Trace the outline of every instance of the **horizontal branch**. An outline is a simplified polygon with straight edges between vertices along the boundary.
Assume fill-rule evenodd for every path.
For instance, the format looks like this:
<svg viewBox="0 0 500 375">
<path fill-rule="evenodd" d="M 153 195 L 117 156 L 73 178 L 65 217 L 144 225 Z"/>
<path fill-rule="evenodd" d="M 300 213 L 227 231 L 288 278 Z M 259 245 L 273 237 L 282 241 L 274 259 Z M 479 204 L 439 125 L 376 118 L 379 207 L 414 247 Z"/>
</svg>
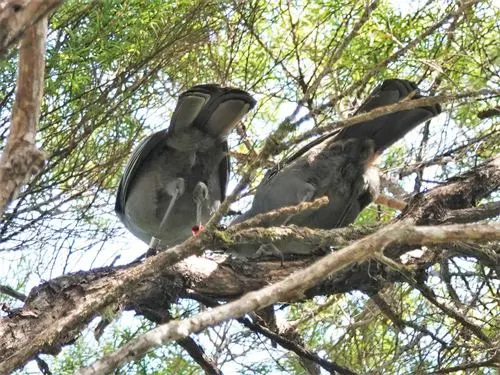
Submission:
<svg viewBox="0 0 500 375">
<path fill-rule="evenodd" d="M 279 262 L 258 261 L 253 262 L 223 261 L 193 257 L 180 261 L 190 255 L 201 254 L 204 248 L 216 249 L 223 239 L 232 239 L 227 233 L 207 230 L 200 235 L 155 256 L 146 259 L 143 263 L 111 268 L 105 268 L 65 275 L 33 288 L 24 306 L 16 312 L 0 319 L 0 373 L 9 373 L 39 353 L 55 353 L 64 345 L 72 341 L 87 324 L 104 309 L 120 305 L 133 310 L 140 314 L 149 306 L 168 308 L 187 289 L 221 299 L 230 299 L 281 280 L 293 272 L 304 268 L 316 258 L 309 256 L 287 261 L 282 267 Z M 408 205 L 403 216 L 419 223 L 434 223 L 446 216 L 447 210 L 468 208 L 491 192 L 500 180 L 500 167 L 492 160 L 419 196 Z M 307 292 L 306 296 L 341 293 L 358 289 L 378 289 L 377 283 L 398 280 L 375 264 L 366 263 L 348 268 Z M 353 228 L 341 228 L 337 234 L 344 233 L 344 240 L 350 237 L 354 241 L 369 233 L 369 228 Z M 419 263 L 418 268 L 423 269 L 436 262 L 436 257 L 414 261 Z M 396 247 L 386 252 L 386 256 L 396 259 L 401 250 Z M 432 213 L 433 206 L 439 206 L 439 214 Z M 382 278 L 373 277 L 379 272 Z M 235 226 L 228 229 L 229 234 Z"/>
<path fill-rule="evenodd" d="M 496 106 L 498 107 L 493 107 L 479 112 L 476 116 L 480 119 L 492 118 L 493 117 L 500 116 L 500 106 Z"/>
<path fill-rule="evenodd" d="M 482 199 L 488 196 L 500 188 L 500 155 L 470 171 L 462 175 L 451 178 L 447 183 L 439 186 L 428 191 L 427 193 L 418 195 L 410 202 L 402 214 L 402 219 L 412 218 L 418 224 L 426 225 L 436 223 L 443 223 L 446 217 L 455 210 L 459 210 L 474 207 Z"/>
<path fill-rule="evenodd" d="M 0 285 L 0 293 L 7 295 L 13 298 L 21 301 L 25 301 L 27 298 L 27 296 L 17 291 L 13 288 L 9 286 L 5 285 Z"/>
<path fill-rule="evenodd" d="M 237 318 L 247 313 L 264 308 L 276 302 L 289 300 L 301 296 L 308 289 L 312 287 L 330 275 L 354 263 L 359 263 L 378 252 L 382 251 L 391 244 L 420 245 L 434 245 L 457 241 L 474 240 L 479 242 L 500 240 L 500 224 L 484 224 L 454 225 L 438 227 L 421 227 L 409 226 L 403 223 L 398 223 L 385 227 L 374 234 L 364 238 L 354 244 L 328 255 L 306 268 L 291 275 L 279 282 L 255 292 L 251 292 L 237 300 L 181 321 L 173 321 L 155 328 L 131 341 L 115 352 L 107 355 L 90 366 L 79 370 L 77 374 L 81 375 L 100 374 L 107 373 L 127 362 L 141 357 L 149 350 L 172 340 L 177 340 L 229 319 Z"/>
<path fill-rule="evenodd" d="M 479 90 L 452 94 L 446 94 L 424 97 L 410 100 L 406 99 L 397 103 L 375 108 L 368 112 L 358 114 L 347 119 L 335 121 L 323 126 L 315 127 L 310 130 L 306 131 L 286 142 L 281 142 L 275 145 L 275 153 L 293 148 L 297 144 L 307 140 L 312 137 L 328 133 L 333 132 L 339 129 L 355 125 L 359 123 L 372 120 L 388 114 L 400 111 L 413 109 L 426 106 L 432 106 L 438 104 L 442 104 L 461 99 L 481 97 L 500 94 L 500 90 L 488 89 Z"/>
<path fill-rule="evenodd" d="M 450 211 L 449 211 L 443 221 L 445 223 L 467 223 L 479 221 L 488 219 L 500 216 L 500 202 L 491 202 L 472 208 L 468 208 Z"/>
<path fill-rule="evenodd" d="M 407 206 L 406 202 L 403 200 L 395 198 L 385 195 L 381 194 L 375 199 L 374 203 L 386 206 L 393 209 L 401 211 Z"/>
</svg>

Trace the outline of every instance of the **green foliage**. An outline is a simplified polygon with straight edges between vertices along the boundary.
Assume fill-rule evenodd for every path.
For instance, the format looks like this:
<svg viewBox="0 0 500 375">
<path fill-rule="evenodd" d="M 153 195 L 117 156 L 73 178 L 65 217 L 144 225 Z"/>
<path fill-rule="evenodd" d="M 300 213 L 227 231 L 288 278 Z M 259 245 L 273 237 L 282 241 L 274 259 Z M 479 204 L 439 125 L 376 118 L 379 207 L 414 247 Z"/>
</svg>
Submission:
<svg viewBox="0 0 500 375">
<path fill-rule="evenodd" d="M 464 92 L 500 86 L 499 8 L 490 1 L 481 1 L 425 37 L 421 35 L 456 7 L 456 1 L 400 2 L 382 1 L 351 38 L 352 29 L 362 19 L 365 3 L 350 0 L 330 1 L 145 1 L 131 0 L 77 1 L 67 1 L 51 16 L 47 48 L 45 92 L 37 142 L 49 157 L 44 170 L 20 193 L 0 225 L 0 250 L 9 264 L 5 283 L 27 290 L 41 281 L 70 271 L 110 264 L 117 250 L 130 251 L 130 242 L 116 244 L 125 234 L 112 213 L 115 192 L 123 166 L 133 148 L 146 133 L 165 128 L 179 92 L 196 83 L 211 82 L 241 87 L 255 94 L 259 106 L 229 140 L 234 157 L 232 182 L 247 170 L 249 163 L 272 131 L 300 105 L 296 119 L 319 107 L 310 120 L 289 121 L 280 140 L 291 141 L 305 130 L 319 128 L 351 114 L 377 83 L 388 77 L 410 78 L 431 94 Z M 278 313 L 297 324 L 307 347 L 324 357 L 362 373 L 413 374 L 459 365 L 463 358 L 480 361 L 487 357 L 456 323 L 406 285 L 394 285 L 384 295 L 399 316 L 431 331 L 449 346 L 415 329 L 397 327 L 365 294 L 358 292 L 294 303 Z M 381 171 L 401 176 L 398 187 L 413 194 L 417 179 L 423 190 L 500 153 L 500 131 L 498 118 L 478 119 L 477 112 L 500 105 L 499 97 L 463 99 L 444 104 L 446 114 L 431 123 L 427 142 L 419 129 L 381 156 Z M 195 337 L 226 373 L 256 374 L 279 373 L 301 374 L 305 372 L 296 355 L 280 349 L 271 348 L 267 340 L 227 323 Z M 498 327 L 499 312 L 488 269 L 469 259 L 449 262 L 454 274 L 451 282 L 460 292 L 463 312 L 493 338 Z M 86 333 L 49 363 L 54 374 L 71 374 L 107 352 L 113 351 L 152 326 L 144 321 L 122 319 L 112 325 L 98 344 Z M 116 371 L 121 374 L 198 374 L 202 370 L 174 343 L 148 353 L 145 357 Z M 0 147 L 5 144 L 14 96 L 17 53 L 13 50 L 0 64 Z M 399 212 L 373 203 L 362 212 L 354 226 L 391 221 Z M 185 317 L 197 312 L 200 307 L 186 304 L 175 306 L 173 317 Z M 449 298 L 446 284 L 434 276 L 430 281 L 441 298 Z M 271 166 L 293 150 L 270 156 L 266 167 Z M 415 46 L 396 56 L 398 50 L 415 40 Z M 264 167 L 250 185 L 255 186 L 266 172 Z M 334 97 L 332 105 L 320 106 Z M 403 176 L 403 168 L 414 169 Z"/>
</svg>

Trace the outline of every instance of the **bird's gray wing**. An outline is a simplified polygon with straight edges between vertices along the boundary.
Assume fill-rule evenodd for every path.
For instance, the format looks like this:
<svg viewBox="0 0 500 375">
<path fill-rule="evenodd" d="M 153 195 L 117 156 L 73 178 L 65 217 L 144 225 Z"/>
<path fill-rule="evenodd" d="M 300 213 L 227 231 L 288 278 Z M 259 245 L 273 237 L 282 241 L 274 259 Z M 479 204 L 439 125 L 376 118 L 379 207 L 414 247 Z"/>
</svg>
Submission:
<svg viewBox="0 0 500 375">
<path fill-rule="evenodd" d="M 379 154 L 389 147 L 417 126 L 440 113 L 441 109 L 440 104 L 426 106 L 404 111 L 397 112 L 386 115 L 345 128 L 335 138 L 340 141 L 349 139 L 372 140 L 375 154 Z M 416 84 L 407 80 L 395 79 L 388 79 L 376 88 L 356 112 L 356 114 L 367 112 L 380 107 L 396 103 L 414 92 L 412 99 L 417 99 L 422 97 Z M 354 183 L 351 196 L 342 214 L 335 223 L 337 227 L 344 226 L 350 223 L 378 194 L 379 186 L 379 179 L 368 175 L 364 175 Z"/>
<path fill-rule="evenodd" d="M 124 209 L 129 189 L 137 173 L 141 168 L 145 159 L 150 155 L 151 151 L 161 143 L 166 141 L 167 133 L 164 131 L 160 131 L 152 134 L 143 139 L 136 148 L 131 155 L 120 180 L 115 205 L 115 211 L 122 220 L 123 221 L 125 217 L 124 213 Z"/>
<path fill-rule="evenodd" d="M 375 143 L 375 148 L 376 152 L 381 152 L 401 138 L 408 132 L 419 124 L 432 117 L 440 113 L 440 106 L 438 105 L 422 107 L 407 111 L 401 111 L 383 116 L 328 133 L 315 139 L 304 146 L 270 170 L 266 173 L 266 178 L 271 178 L 281 169 L 303 155 L 312 148 L 326 140 L 335 137 L 335 140 L 343 140 L 352 138 L 361 139 L 372 139 Z M 415 91 L 415 93 L 412 99 L 417 99 L 422 97 L 415 83 L 407 80 L 397 79 L 387 79 L 382 84 L 375 88 L 369 96 L 355 113 L 355 115 L 368 112 L 376 108 L 396 103 L 403 99 Z"/>
<path fill-rule="evenodd" d="M 221 162 L 220 162 L 218 170 L 220 186 L 221 186 L 221 202 L 225 200 L 226 197 L 227 185 L 229 179 L 230 171 L 230 158 L 228 152 L 228 144 L 225 140 L 222 145 L 222 150 L 224 151 L 225 155 Z"/>
</svg>

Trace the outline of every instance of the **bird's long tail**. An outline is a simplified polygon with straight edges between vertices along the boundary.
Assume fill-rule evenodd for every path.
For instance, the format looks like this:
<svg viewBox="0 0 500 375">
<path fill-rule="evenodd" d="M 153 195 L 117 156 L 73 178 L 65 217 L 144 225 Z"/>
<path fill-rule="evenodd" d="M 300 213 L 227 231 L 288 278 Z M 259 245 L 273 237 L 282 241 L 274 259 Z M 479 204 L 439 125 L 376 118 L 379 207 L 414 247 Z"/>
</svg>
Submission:
<svg viewBox="0 0 500 375">
<path fill-rule="evenodd" d="M 407 133 L 421 123 L 435 116 L 441 112 L 441 108 L 439 104 L 431 106 L 418 107 L 414 109 L 396 112 L 381 116 L 375 119 L 359 123 L 344 129 L 337 135 L 336 139 L 347 139 L 351 138 L 372 139 L 375 143 L 375 152 L 380 153 L 384 150 L 403 137 Z M 423 97 L 419 92 L 417 86 L 412 82 L 406 80 L 396 79 L 388 79 L 375 89 L 363 104 L 356 112 L 356 114 L 368 112 L 372 109 L 396 103 L 400 101 L 415 91 L 417 91 L 411 99 L 415 99 Z"/>
<path fill-rule="evenodd" d="M 247 112 L 255 106 L 256 102 L 254 98 L 247 92 L 239 89 L 222 87 L 214 84 L 205 84 L 192 87 L 180 95 L 174 112 L 172 118 L 169 130 L 169 135 L 180 137 L 184 134 L 189 134 L 192 129 L 196 129 L 214 138 L 223 138 L 231 131 Z"/>
</svg>

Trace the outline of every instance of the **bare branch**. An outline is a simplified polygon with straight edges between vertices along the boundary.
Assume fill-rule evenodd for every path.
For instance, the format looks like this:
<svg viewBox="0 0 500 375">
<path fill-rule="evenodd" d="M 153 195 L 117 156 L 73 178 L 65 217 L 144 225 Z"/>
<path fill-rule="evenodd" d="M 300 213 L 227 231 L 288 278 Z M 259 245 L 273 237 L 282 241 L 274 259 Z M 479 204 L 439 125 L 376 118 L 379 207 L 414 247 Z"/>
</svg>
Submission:
<svg viewBox="0 0 500 375">
<path fill-rule="evenodd" d="M 311 288 L 329 275 L 339 271 L 351 264 L 357 262 L 361 262 L 392 244 L 425 245 L 433 245 L 463 240 L 489 241 L 500 240 L 500 224 L 486 224 L 454 225 L 438 227 L 416 227 L 401 223 L 396 223 L 383 228 L 376 233 L 338 251 L 326 256 L 305 269 L 297 272 L 281 281 L 255 292 L 251 292 L 237 300 L 181 321 L 174 321 L 160 326 L 134 339 L 115 352 L 105 356 L 88 367 L 80 369 L 77 374 L 81 375 L 100 374 L 109 372 L 127 362 L 139 358 L 149 350 L 170 341 L 186 337 L 190 334 L 220 323 L 226 320 L 239 317 L 251 311 L 258 310 L 282 300 L 287 300 L 298 297 L 304 293 L 306 289 Z"/>
<path fill-rule="evenodd" d="M 447 305 L 438 301 L 432 289 L 422 283 L 415 281 L 411 272 L 404 266 L 380 254 L 376 254 L 376 259 L 385 264 L 405 277 L 406 281 L 412 286 L 420 291 L 423 296 L 443 312 L 456 320 L 469 330 L 487 345 L 491 345 L 490 338 L 482 331 L 480 327 L 474 324 L 466 317 L 463 314 Z M 500 225 L 498 225 L 498 229 L 500 230 Z M 432 227 L 437 229 L 438 227 Z"/>
<path fill-rule="evenodd" d="M 13 298 L 17 299 L 21 301 L 26 301 L 27 297 L 27 296 L 22 293 L 19 292 L 9 286 L 4 285 L 0 285 L 0 293 L 6 294 L 7 295 Z"/>
<path fill-rule="evenodd" d="M 2 55 L 7 49 L 10 46 L 21 37 L 26 30 L 47 15 L 58 6 L 62 3 L 62 0 L 33 0 L 28 2 L 19 0 L 2 0 L 0 3 L 0 55 Z"/>
<path fill-rule="evenodd" d="M 284 207 L 261 214 L 259 214 L 241 223 L 231 226 L 232 230 L 237 231 L 248 228 L 261 226 L 264 227 L 271 226 L 271 223 L 284 223 L 289 217 L 301 212 L 309 210 L 316 210 L 329 203 L 328 197 L 324 196 L 317 199 L 311 202 L 307 201 L 294 206 L 288 206 Z"/>
<path fill-rule="evenodd" d="M 500 116 L 500 107 L 493 107 L 482 111 L 477 114 L 477 117 L 480 119 L 492 118 L 493 117 Z"/>
<path fill-rule="evenodd" d="M 21 43 L 20 50 L 16 97 L 12 113 L 12 118 L 10 131 L 6 146 L 0 158 L 0 216 L 6 207 L 14 197 L 18 188 L 43 166 L 44 160 L 44 154 L 38 150 L 35 144 L 35 135 L 40 113 L 40 108 L 43 94 L 45 41 L 47 32 L 47 19 L 43 18 L 30 29 Z"/>
<path fill-rule="evenodd" d="M 431 106 L 437 104 L 442 104 L 460 99 L 480 97 L 500 94 L 500 90 L 487 89 L 479 90 L 452 94 L 443 94 L 434 96 L 430 96 L 411 100 L 406 99 L 397 103 L 375 108 L 368 112 L 358 114 L 347 119 L 335 121 L 326 125 L 314 128 L 308 131 L 306 131 L 286 142 L 281 141 L 282 137 L 274 145 L 272 153 L 276 154 L 312 137 L 335 131 L 341 128 L 352 126 L 361 122 L 369 121 L 388 114 L 400 111 L 413 109 L 424 106 Z M 297 125 L 304 120 L 301 119 L 293 125 Z"/>
<path fill-rule="evenodd" d="M 442 223 L 445 216 L 452 210 L 474 207 L 479 200 L 498 190 L 500 186 L 500 156 L 495 157 L 477 168 L 473 174 L 469 172 L 453 178 L 446 184 L 435 188 L 424 194 L 418 195 L 410 202 L 405 210 L 402 214 L 402 218 L 414 218 L 417 224 L 421 223 L 428 225 L 434 223 Z"/>
<path fill-rule="evenodd" d="M 491 202 L 478 206 L 478 207 L 449 211 L 443 223 L 469 223 L 496 217 L 500 216 L 500 202 Z"/>
<path fill-rule="evenodd" d="M 383 296 L 378 293 L 370 297 L 379 308 L 384 315 L 391 320 L 398 330 L 401 330 L 405 327 L 409 327 L 426 335 L 445 346 L 448 344 L 445 341 L 437 336 L 428 329 L 413 322 L 406 321 L 399 316 L 392 308 L 389 304 L 383 297 Z"/>
<path fill-rule="evenodd" d="M 495 352 L 489 359 L 482 361 L 465 362 L 460 364 L 456 366 L 446 368 L 442 368 L 430 373 L 431 374 L 444 374 L 455 373 L 468 370 L 484 368 L 485 367 L 489 367 L 493 369 L 495 368 L 497 369 L 500 364 L 500 360 L 498 358 L 498 352 Z"/>
<path fill-rule="evenodd" d="M 375 199 L 374 203 L 387 206 L 388 207 L 401 211 L 405 209 L 407 205 L 405 201 L 400 199 L 398 199 L 381 194 Z"/>
<path fill-rule="evenodd" d="M 298 356 L 316 363 L 326 370 L 334 374 L 336 370 L 340 374 L 356 374 L 351 370 L 346 368 L 334 362 L 322 358 L 313 352 L 280 334 L 276 333 L 269 329 L 257 323 L 252 322 L 251 320 L 245 317 L 238 317 L 236 320 L 247 328 L 256 333 L 263 335 L 284 348 L 292 351 L 298 355 Z M 216 307 L 221 306 L 216 300 L 199 295 L 192 295 L 190 296 L 210 307 Z M 295 328 L 290 326 L 286 328 L 294 329 Z"/>
<path fill-rule="evenodd" d="M 177 343 L 192 357 L 194 361 L 200 365 L 207 375 L 222 375 L 222 372 L 217 368 L 215 363 L 211 359 L 207 357 L 202 347 L 197 344 L 192 338 L 188 336 L 188 337 L 178 340 L 177 339 Z"/>
</svg>

